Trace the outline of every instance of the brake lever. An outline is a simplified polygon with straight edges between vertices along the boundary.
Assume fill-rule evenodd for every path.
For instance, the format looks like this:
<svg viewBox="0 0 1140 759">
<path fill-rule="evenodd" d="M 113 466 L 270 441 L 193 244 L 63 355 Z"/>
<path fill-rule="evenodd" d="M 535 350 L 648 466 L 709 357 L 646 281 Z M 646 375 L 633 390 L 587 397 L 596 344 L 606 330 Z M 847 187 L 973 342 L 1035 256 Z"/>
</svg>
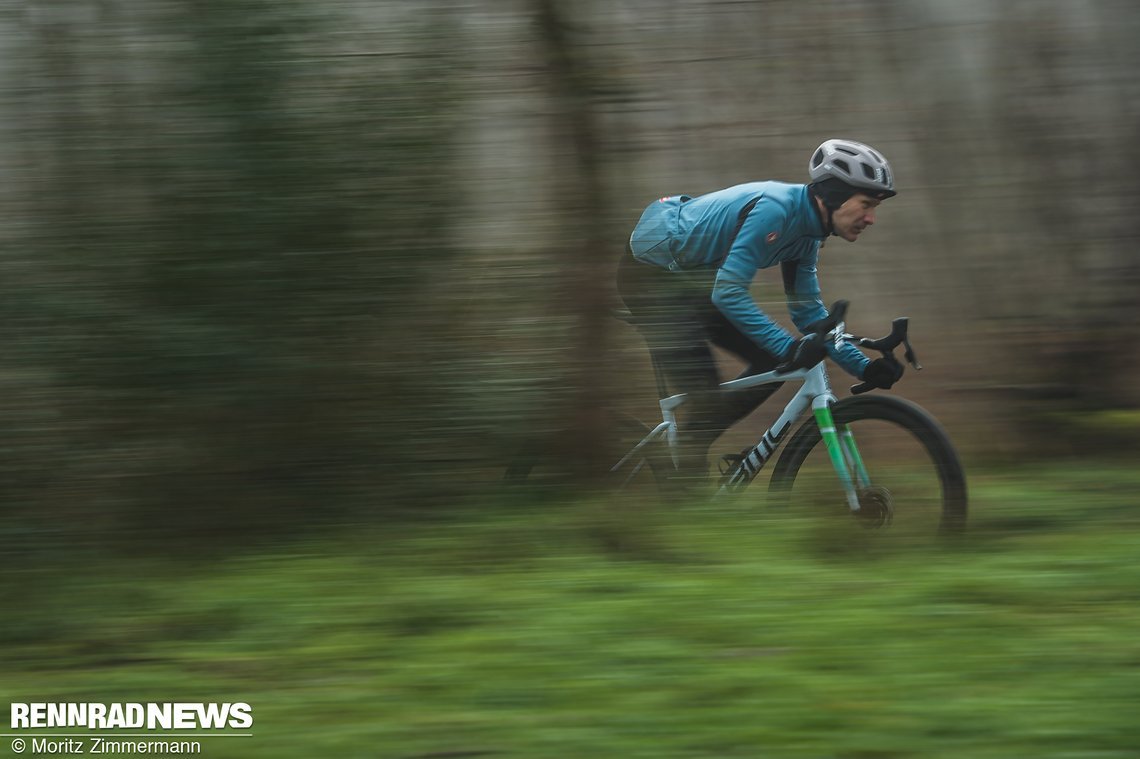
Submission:
<svg viewBox="0 0 1140 759">
<path fill-rule="evenodd" d="M 905 350 L 904 355 L 909 364 L 916 370 L 922 370 L 922 366 L 918 361 L 913 348 L 910 343 L 908 338 L 904 338 L 903 343 Z"/>
<path fill-rule="evenodd" d="M 845 333 L 837 336 L 836 342 L 845 341 L 866 349 L 879 351 L 886 358 L 894 359 L 893 350 L 901 343 L 905 350 L 905 359 L 916 370 L 922 370 L 922 366 L 918 361 L 907 332 L 908 321 L 907 317 L 899 317 L 893 321 L 891 334 L 883 338 L 873 339 Z M 852 395 L 858 395 L 869 391 L 876 387 L 864 381 L 851 386 Z"/>
</svg>

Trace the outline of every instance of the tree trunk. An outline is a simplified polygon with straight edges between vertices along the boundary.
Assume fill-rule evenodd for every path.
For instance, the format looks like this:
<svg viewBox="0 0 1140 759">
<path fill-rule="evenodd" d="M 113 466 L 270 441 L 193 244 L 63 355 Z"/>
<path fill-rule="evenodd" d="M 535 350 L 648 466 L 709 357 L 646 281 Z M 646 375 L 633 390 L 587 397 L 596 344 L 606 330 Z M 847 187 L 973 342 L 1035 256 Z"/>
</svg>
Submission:
<svg viewBox="0 0 1140 759">
<path fill-rule="evenodd" d="M 559 176 L 556 194 L 563 216 L 558 242 L 550 252 L 562 257 L 563 286 L 562 299 L 575 323 L 573 343 L 569 350 L 571 388 L 566 416 L 570 448 L 567 452 L 581 483 L 592 485 L 602 472 L 607 431 L 605 408 L 609 394 L 605 366 L 609 302 L 608 281 L 614 250 L 605 233 L 608 227 L 602 164 L 603 152 L 600 119 L 592 93 L 590 67 L 580 46 L 575 44 L 567 12 L 571 4 L 557 0 L 534 0 L 538 33 L 552 102 L 552 125 L 554 152 L 564 158 L 565 176 Z"/>
</svg>

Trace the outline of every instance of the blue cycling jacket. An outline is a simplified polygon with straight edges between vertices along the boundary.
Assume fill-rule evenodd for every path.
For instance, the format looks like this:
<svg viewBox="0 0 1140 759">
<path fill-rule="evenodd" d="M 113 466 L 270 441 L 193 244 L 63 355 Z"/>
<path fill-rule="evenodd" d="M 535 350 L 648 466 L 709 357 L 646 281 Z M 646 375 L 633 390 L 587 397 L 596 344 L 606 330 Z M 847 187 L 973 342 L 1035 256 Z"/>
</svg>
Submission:
<svg viewBox="0 0 1140 759">
<path fill-rule="evenodd" d="M 766 181 L 742 184 L 697 197 L 679 195 L 660 199 L 645 210 L 629 241 L 636 258 L 670 270 L 718 269 L 711 295 L 713 303 L 739 330 L 775 356 L 785 356 L 796 341 L 794 337 L 759 309 L 748 290 L 758 270 L 780 265 L 790 315 L 799 329 L 829 315 L 820 295 L 817 267 L 820 246 L 826 235 L 806 185 Z M 828 345 L 830 356 L 849 373 L 860 378 L 869 361 L 856 347 L 846 344 L 838 349 Z"/>
</svg>

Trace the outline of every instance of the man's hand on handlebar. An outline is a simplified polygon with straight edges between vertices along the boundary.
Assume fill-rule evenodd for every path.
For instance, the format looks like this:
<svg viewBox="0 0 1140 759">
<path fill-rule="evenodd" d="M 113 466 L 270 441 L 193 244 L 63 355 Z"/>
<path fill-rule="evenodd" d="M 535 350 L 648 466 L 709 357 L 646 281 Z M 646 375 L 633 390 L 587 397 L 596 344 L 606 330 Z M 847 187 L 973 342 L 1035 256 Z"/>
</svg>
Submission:
<svg viewBox="0 0 1140 759">
<path fill-rule="evenodd" d="M 823 360 L 827 354 L 824 342 L 819 335 L 810 335 L 797 341 L 783 358 L 782 362 L 774 370 L 779 373 L 785 373 L 800 369 L 811 368 Z"/>
<path fill-rule="evenodd" d="M 890 389 L 903 375 L 906 368 L 892 355 L 887 355 L 871 361 L 864 371 L 861 379 L 868 385 L 875 388 L 884 389 Z"/>
<path fill-rule="evenodd" d="M 894 356 L 892 351 L 900 344 L 904 346 L 906 360 L 916 371 L 922 368 L 908 339 L 908 319 L 903 316 L 892 321 L 892 331 L 888 336 L 876 339 L 860 338 L 848 335 L 847 340 L 861 347 L 880 351 L 883 356 L 870 362 L 864 371 L 861 383 L 852 386 L 851 391 L 856 395 L 875 389 L 890 389 L 903 375 L 905 367 Z"/>
<path fill-rule="evenodd" d="M 785 355 L 774 370 L 779 373 L 786 373 L 799 369 L 808 369 L 823 361 L 827 354 L 826 343 L 835 340 L 835 335 L 843 333 L 843 322 L 849 303 L 843 299 L 834 303 L 828 315 L 822 319 L 804 328 L 806 336 L 800 339 Z"/>
<path fill-rule="evenodd" d="M 811 368 L 822 361 L 827 355 L 826 345 L 833 341 L 837 346 L 843 342 L 853 343 L 861 348 L 876 350 L 882 353 L 882 357 L 872 360 L 865 369 L 861 378 L 862 382 L 851 387 L 852 394 L 860 394 L 875 389 L 889 389 L 902 378 L 906 367 L 894 357 L 892 351 L 900 344 L 904 346 L 906 359 L 916 370 L 921 369 L 908 338 L 908 319 L 903 316 L 892 321 L 892 330 L 889 335 L 876 339 L 861 338 L 844 332 L 844 321 L 848 305 L 847 301 L 840 300 L 835 302 L 828 316 L 804 328 L 806 336 L 795 343 L 774 370 L 779 373 L 786 373 L 799 369 Z"/>
</svg>

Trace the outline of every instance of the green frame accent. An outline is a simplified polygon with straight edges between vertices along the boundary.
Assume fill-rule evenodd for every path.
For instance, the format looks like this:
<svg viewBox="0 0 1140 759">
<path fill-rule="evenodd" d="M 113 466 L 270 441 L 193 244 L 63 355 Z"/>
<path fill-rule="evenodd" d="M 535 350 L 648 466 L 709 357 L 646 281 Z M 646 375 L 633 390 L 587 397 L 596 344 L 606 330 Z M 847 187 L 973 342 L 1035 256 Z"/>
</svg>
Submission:
<svg viewBox="0 0 1140 759">
<path fill-rule="evenodd" d="M 871 480 L 863 459 L 857 447 L 853 433 L 846 424 L 838 428 L 839 437 L 847 463 L 853 472 L 858 485 L 862 488 L 868 488 L 871 484 Z"/>
<path fill-rule="evenodd" d="M 866 471 L 854 442 L 854 438 L 849 429 L 844 428 L 845 440 L 842 444 L 830 408 L 826 406 L 814 408 L 814 415 L 830 459 L 842 486 L 852 511 L 859 511 L 858 497 L 847 455 L 854 457 L 854 468 L 861 478 L 866 477 Z"/>
</svg>

